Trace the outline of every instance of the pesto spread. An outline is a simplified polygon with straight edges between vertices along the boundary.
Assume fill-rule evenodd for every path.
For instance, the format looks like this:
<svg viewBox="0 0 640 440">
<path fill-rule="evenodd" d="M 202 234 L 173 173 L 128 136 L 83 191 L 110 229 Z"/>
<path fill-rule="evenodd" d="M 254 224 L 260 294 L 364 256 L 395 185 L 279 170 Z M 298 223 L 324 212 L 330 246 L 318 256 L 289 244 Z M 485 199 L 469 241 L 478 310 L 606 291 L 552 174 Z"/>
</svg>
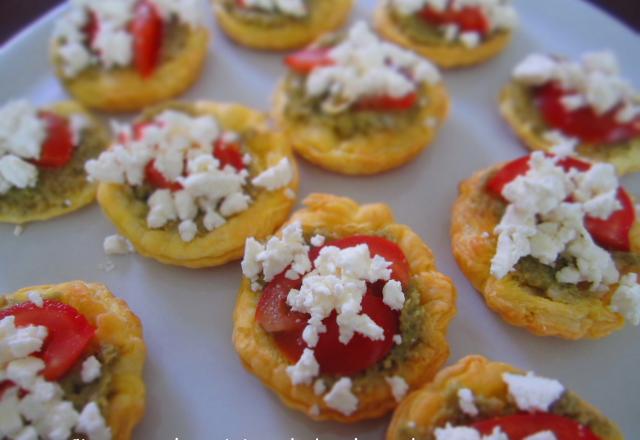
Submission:
<svg viewBox="0 0 640 440">
<path fill-rule="evenodd" d="M 38 178 L 37 185 L 32 188 L 19 189 L 14 187 L 5 194 L 0 197 L 0 216 L 15 216 L 16 214 L 33 215 L 64 207 L 67 200 L 72 201 L 79 194 L 86 191 L 87 185 L 84 167 L 86 161 L 97 157 L 107 145 L 108 140 L 103 134 L 101 128 L 89 124 L 82 132 L 79 146 L 74 150 L 71 160 L 65 166 L 54 168 L 38 167 Z"/>
<path fill-rule="evenodd" d="M 255 26 L 266 27 L 278 27 L 309 22 L 314 8 L 314 3 L 321 0 L 307 0 L 308 13 L 304 16 L 297 17 L 289 14 L 285 14 L 279 11 L 268 11 L 252 8 L 243 7 L 238 4 L 237 0 L 221 0 L 223 9 L 236 20 Z"/>
</svg>

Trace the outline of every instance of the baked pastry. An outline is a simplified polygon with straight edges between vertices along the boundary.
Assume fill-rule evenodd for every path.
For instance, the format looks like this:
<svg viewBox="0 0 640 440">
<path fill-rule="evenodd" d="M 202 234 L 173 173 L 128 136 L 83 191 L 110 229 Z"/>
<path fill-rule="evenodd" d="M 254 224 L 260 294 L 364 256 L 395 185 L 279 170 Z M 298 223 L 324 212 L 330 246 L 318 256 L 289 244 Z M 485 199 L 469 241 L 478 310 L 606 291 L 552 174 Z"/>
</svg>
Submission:
<svg viewBox="0 0 640 440">
<path fill-rule="evenodd" d="M 24 288 L 12 294 L 0 298 L 0 306 L 2 393 L 0 399 L 3 416 L 0 420 L 0 432 L 5 438 L 28 439 L 42 438 L 55 439 L 79 438 L 127 440 L 131 438 L 132 431 L 143 415 L 145 404 L 145 390 L 142 373 L 146 349 L 143 339 L 141 323 L 124 301 L 113 296 L 104 285 L 74 281 L 55 285 L 46 285 Z"/>
<path fill-rule="evenodd" d="M 0 221 L 19 224 L 39 220 L 45 220 L 74 211 L 90 203 L 95 199 L 96 185 L 87 182 L 83 167 L 86 161 L 99 155 L 108 145 L 110 139 L 106 128 L 77 103 L 69 101 L 57 103 L 39 110 L 25 100 L 7 102 L 0 110 Z"/>
<path fill-rule="evenodd" d="M 298 48 L 306 45 L 323 33 L 340 27 L 347 19 L 351 11 L 354 1 L 350 0 L 212 0 L 216 17 L 221 27 L 231 39 L 238 43 L 252 48 L 268 50 L 282 50 Z"/>
<path fill-rule="evenodd" d="M 481 63 L 497 55 L 509 44 L 513 30 L 518 26 L 517 14 L 510 0 L 491 1 L 477 0 L 380 0 L 374 19 L 377 30 L 387 39 L 417 52 L 444 68 L 462 67 Z"/>
<path fill-rule="evenodd" d="M 448 112 L 449 99 L 436 68 L 428 62 L 407 51 L 378 39 L 363 22 L 358 22 L 344 35 L 328 35 L 304 50 L 285 58 L 290 71 L 277 89 L 274 105 L 275 119 L 292 140 L 294 149 L 306 159 L 324 168 L 346 174 L 373 174 L 397 167 L 411 160 L 433 141 Z"/>
<path fill-rule="evenodd" d="M 426 439 L 445 440 L 467 439 L 472 440 L 620 440 L 624 438 L 617 426 L 597 409 L 566 388 L 557 380 L 537 376 L 531 372 L 525 372 L 507 364 L 489 361 L 481 356 L 474 355 L 463 358 L 455 364 L 440 371 L 433 382 L 410 394 L 400 405 L 395 412 L 387 433 L 387 440 L 422 440 Z"/>
<path fill-rule="evenodd" d="M 312 194 L 303 201 L 306 207 L 296 212 L 279 233 L 264 245 L 252 238 L 247 240 L 242 266 L 244 275 L 234 314 L 233 343 L 245 367 L 276 393 L 285 405 L 308 414 L 312 419 L 350 422 L 382 416 L 394 408 L 408 390 L 418 387 L 432 378 L 449 356 L 449 348 L 446 339 L 448 325 L 455 313 L 455 289 L 450 279 L 437 271 L 433 254 L 417 235 L 406 226 L 395 223 L 389 206 L 382 204 L 359 205 L 351 199 L 324 194 Z"/>
<path fill-rule="evenodd" d="M 86 106 L 101 110 L 118 112 L 139 110 L 146 106 L 160 102 L 179 95 L 193 84 L 198 78 L 205 61 L 209 37 L 207 29 L 200 23 L 200 11 L 198 2 L 150 0 L 84 0 L 70 2 L 70 9 L 57 21 L 51 44 L 51 56 L 57 76 L 71 95 Z"/>
<path fill-rule="evenodd" d="M 536 335 L 551 335 L 571 339 L 604 337 L 621 328 L 626 320 L 637 326 L 640 322 L 640 288 L 637 283 L 637 273 L 640 269 L 640 225 L 636 218 L 633 200 L 619 184 L 612 164 L 587 162 L 567 155 L 558 147 L 555 155 L 535 152 L 528 156 L 478 172 L 460 185 L 460 194 L 453 207 L 451 234 L 453 253 L 461 269 L 484 298 L 488 306 L 511 324 L 523 327 Z"/>
<path fill-rule="evenodd" d="M 585 53 L 578 62 L 563 58 L 540 54 L 531 54 L 514 68 L 511 81 L 503 88 L 500 98 L 500 111 L 513 130 L 529 149 L 548 151 L 559 140 L 568 140 L 576 144 L 576 154 L 591 160 L 612 163 L 620 175 L 640 170 L 640 96 L 630 83 L 620 77 L 617 59 L 611 51 Z"/>
<path fill-rule="evenodd" d="M 86 167 L 90 179 L 99 181 L 98 200 L 103 210 L 123 235 L 130 240 L 138 253 L 165 263 L 191 267 L 216 266 L 241 257 L 245 239 L 250 236 L 265 237 L 274 232 L 286 219 L 295 202 L 295 191 L 298 185 L 297 169 L 288 142 L 281 133 L 269 129 L 266 116 L 246 107 L 202 101 L 193 103 L 170 103 L 148 110 L 131 126 L 118 127 L 118 141 L 95 161 L 90 161 Z"/>
</svg>

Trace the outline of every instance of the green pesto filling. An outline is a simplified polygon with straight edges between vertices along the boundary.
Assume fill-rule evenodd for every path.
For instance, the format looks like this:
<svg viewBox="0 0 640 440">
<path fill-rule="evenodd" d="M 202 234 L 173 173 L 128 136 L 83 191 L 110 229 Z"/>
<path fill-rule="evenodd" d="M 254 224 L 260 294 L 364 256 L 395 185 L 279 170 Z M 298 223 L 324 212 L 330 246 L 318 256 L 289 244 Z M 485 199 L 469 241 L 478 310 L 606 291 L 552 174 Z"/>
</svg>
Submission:
<svg viewBox="0 0 640 440">
<path fill-rule="evenodd" d="M 480 414 L 473 417 L 465 414 L 459 407 L 457 392 L 461 386 L 454 384 L 447 391 L 447 405 L 442 408 L 435 425 L 439 427 L 444 426 L 449 423 L 454 426 L 467 426 L 479 421 L 504 416 L 508 416 L 521 412 L 510 396 L 506 401 L 495 397 L 487 397 L 480 395 L 474 395 L 474 402 Z M 593 410 L 590 406 L 581 401 L 574 393 L 567 391 L 550 407 L 549 413 L 573 419 L 587 427 L 600 438 L 608 438 L 617 432 L 607 418 Z M 435 433 L 429 428 L 408 423 L 400 428 L 398 440 L 435 440 Z"/>
<path fill-rule="evenodd" d="M 222 5 L 225 11 L 235 19 L 254 26 L 267 27 L 278 27 L 309 22 L 315 3 L 322 0 L 307 0 L 306 3 L 308 13 L 300 17 L 294 16 L 277 11 L 267 11 L 255 8 L 248 8 L 239 6 L 237 0 L 222 0 Z"/>
<path fill-rule="evenodd" d="M 285 77 L 284 91 L 288 99 L 284 114 L 289 120 L 301 123 L 318 124 L 332 130 L 339 138 L 348 138 L 358 135 L 365 135 L 386 130 L 401 131 L 415 124 L 417 118 L 428 102 L 424 92 L 420 93 L 417 104 L 413 105 L 410 109 L 394 111 L 377 111 L 349 109 L 335 114 L 329 114 L 321 110 L 321 104 L 327 96 L 310 97 L 306 94 L 305 89 L 306 76 L 291 72 Z"/>
<path fill-rule="evenodd" d="M 107 145 L 108 141 L 103 134 L 100 128 L 90 126 L 82 130 L 80 144 L 74 151 L 70 162 L 61 167 L 54 168 L 38 167 L 38 179 L 35 187 L 21 189 L 14 187 L 0 197 L 0 216 L 5 216 L 19 214 L 28 214 L 33 215 L 46 212 L 53 208 L 65 207 L 68 200 L 73 200 L 76 195 L 83 192 L 88 184 L 84 167 L 86 161 L 98 157 Z"/>
<path fill-rule="evenodd" d="M 442 46 L 466 48 L 460 40 L 456 39 L 449 41 L 446 40 L 443 27 L 431 24 L 425 20 L 417 13 L 405 15 L 400 13 L 392 6 L 388 6 L 388 14 L 397 27 L 401 29 L 402 33 L 416 43 L 421 45 L 430 46 Z M 495 30 L 491 35 L 483 37 L 485 40 L 505 31 L 501 30 Z"/>
<path fill-rule="evenodd" d="M 510 95 L 510 102 L 513 111 L 519 120 L 528 125 L 530 129 L 537 137 L 542 137 L 548 132 L 555 129 L 548 125 L 545 121 L 542 114 L 536 106 L 534 92 L 535 88 L 512 81 L 508 86 Z M 597 161 L 608 161 L 613 157 L 618 155 L 629 154 L 634 149 L 640 148 L 640 136 L 620 143 L 591 145 L 581 144 L 575 149 L 579 153 Z"/>
</svg>

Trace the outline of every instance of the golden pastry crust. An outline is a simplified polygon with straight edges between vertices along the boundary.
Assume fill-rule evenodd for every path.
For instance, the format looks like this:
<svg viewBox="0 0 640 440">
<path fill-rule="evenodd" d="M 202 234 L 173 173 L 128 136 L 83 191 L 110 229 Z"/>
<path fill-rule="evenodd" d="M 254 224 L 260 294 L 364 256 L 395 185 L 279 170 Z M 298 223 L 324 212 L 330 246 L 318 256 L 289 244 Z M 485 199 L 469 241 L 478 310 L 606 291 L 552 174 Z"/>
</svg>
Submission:
<svg viewBox="0 0 640 440">
<path fill-rule="evenodd" d="M 511 42 L 512 32 L 501 32 L 480 43 L 477 47 L 467 48 L 461 45 L 451 45 L 429 46 L 419 44 L 410 39 L 395 23 L 389 13 L 386 0 L 381 0 L 374 14 L 374 23 L 376 28 L 385 38 L 420 54 L 444 68 L 452 68 L 463 67 L 482 63 L 496 56 Z"/>
<path fill-rule="evenodd" d="M 80 73 L 72 78 L 67 78 L 63 72 L 61 60 L 56 56 L 60 44 L 54 41 L 51 50 L 51 56 L 57 76 L 70 94 L 76 99 L 88 107 L 105 111 L 118 112 L 137 111 L 147 106 L 178 96 L 187 89 L 198 79 L 206 58 L 209 38 L 209 31 L 202 27 L 188 29 L 188 35 L 184 46 L 178 55 L 159 64 L 150 77 L 144 78 L 132 67 L 112 70 L 100 69 L 93 69 Z"/>
<path fill-rule="evenodd" d="M 508 395 L 508 389 L 502 378 L 502 373 L 517 373 L 524 374 L 524 372 L 508 364 L 489 361 L 482 356 L 472 355 L 464 358 L 439 372 L 432 383 L 410 394 L 398 407 L 394 414 L 387 432 L 387 440 L 403 440 L 407 438 L 404 432 L 410 430 L 422 433 L 430 433 L 437 427 L 446 424 L 446 415 L 448 407 L 451 403 L 448 397 L 453 389 L 468 388 L 477 396 L 482 396 L 486 398 L 497 398 L 506 402 Z M 604 440 L 622 440 L 623 436 L 615 424 L 609 420 L 596 408 L 574 395 L 578 401 L 580 413 L 589 413 L 602 420 L 606 420 L 610 431 L 610 435 L 598 437 Z"/>
<path fill-rule="evenodd" d="M 455 288 L 449 278 L 437 271 L 433 254 L 417 235 L 406 226 L 394 223 L 393 214 L 388 206 L 383 204 L 359 205 L 351 199 L 325 194 L 312 194 L 305 199 L 304 203 L 306 207 L 294 213 L 288 223 L 299 221 L 305 232 L 330 231 L 338 236 L 348 236 L 358 234 L 384 233 L 399 245 L 405 254 L 410 265 L 411 281 L 419 291 L 426 318 L 420 330 L 422 342 L 410 358 L 406 360 L 391 374 L 402 376 L 410 388 L 416 388 L 432 378 L 448 357 L 449 351 L 446 335 L 448 325 L 455 314 Z M 249 280 L 245 278 L 242 282 L 234 314 L 233 343 L 246 368 L 261 379 L 264 384 L 275 392 L 288 407 L 304 412 L 316 420 L 336 420 L 342 422 L 350 422 L 379 417 L 389 412 L 397 405 L 382 373 L 354 380 L 354 392 L 359 400 L 358 409 L 352 415 L 347 416 L 327 406 L 322 397 L 315 394 L 311 385 L 293 386 L 285 370 L 290 364 L 281 353 L 271 337 L 254 319 L 259 294 L 252 291 Z M 309 413 L 314 404 L 319 408 L 319 413 Z"/>
<path fill-rule="evenodd" d="M 245 238 L 252 236 L 262 239 L 273 233 L 287 218 L 295 202 L 289 193 L 298 189 L 298 172 L 289 144 L 282 134 L 269 129 L 267 117 L 257 111 L 238 105 L 201 101 L 190 104 L 197 114 L 215 116 L 222 127 L 238 132 L 253 131 L 253 135 L 245 141 L 251 155 L 250 173 L 253 177 L 287 157 L 294 172 L 294 177 L 288 186 L 275 191 L 260 191 L 248 209 L 228 219 L 226 223 L 210 232 L 200 233 L 190 242 L 183 242 L 175 227 L 160 229 L 147 228 L 146 217 L 148 210 L 146 202 L 136 199 L 127 185 L 108 183 L 101 183 L 98 188 L 98 200 L 103 210 L 122 234 L 130 240 L 138 253 L 155 259 L 163 263 L 195 268 L 220 265 L 240 258 L 243 254 Z"/>
<path fill-rule="evenodd" d="M 448 114 L 450 104 L 447 92 L 443 84 L 425 85 L 420 93 L 429 100 L 415 118 L 415 123 L 403 130 L 376 130 L 366 134 L 360 134 L 346 138 L 341 138 L 331 128 L 319 123 L 294 121 L 287 117 L 285 111 L 288 99 L 282 81 L 276 92 L 274 102 L 274 116 L 279 125 L 289 136 L 296 151 L 307 160 L 328 170 L 350 175 L 366 175 L 379 173 L 402 165 L 410 161 L 431 144 Z"/>
<path fill-rule="evenodd" d="M 299 23 L 293 23 L 283 26 L 261 27 L 236 19 L 233 15 L 226 11 L 220 0 L 212 0 L 215 14 L 218 22 L 227 35 L 237 43 L 252 48 L 266 50 L 284 50 L 297 48 L 305 46 L 323 33 L 339 28 L 348 18 L 352 8 L 354 0 L 321 0 L 315 2 L 309 18 Z"/>
<path fill-rule="evenodd" d="M 524 119 L 518 111 L 516 85 L 510 82 L 502 89 L 499 100 L 499 108 L 502 115 L 515 133 L 530 150 L 550 151 L 554 143 L 546 139 L 535 130 L 531 121 Z M 614 144 L 613 149 L 608 146 L 601 146 L 585 144 L 581 144 L 576 147 L 576 151 L 579 156 L 595 161 L 610 163 L 615 166 L 619 175 L 640 171 L 640 138 L 630 141 L 631 145 L 624 149 Z"/>
<path fill-rule="evenodd" d="M 491 261 L 496 251 L 497 237 L 492 232 L 501 219 L 503 202 L 492 196 L 485 189 L 488 178 L 505 164 L 501 164 L 478 172 L 460 184 L 460 193 L 453 207 L 451 228 L 452 250 L 458 264 L 471 283 L 483 296 L 487 305 L 506 321 L 513 325 L 523 327 L 536 335 L 557 336 L 568 339 L 588 338 L 592 339 L 604 337 L 624 326 L 624 318 L 608 309 L 611 297 L 618 285 L 613 285 L 607 293 L 600 298 L 593 296 L 572 296 L 561 301 L 553 301 L 548 295 L 543 296 L 535 289 L 520 283 L 511 273 L 499 280 L 490 275 Z M 636 222 L 631 232 L 632 252 L 637 253 L 640 249 L 640 225 Z M 638 272 L 640 266 L 635 263 L 619 269 L 624 272 Z"/>
<path fill-rule="evenodd" d="M 83 180 L 82 183 L 59 193 L 50 195 L 50 204 L 45 207 L 37 205 L 29 209 L 10 209 L 4 206 L 0 213 L 0 222 L 14 223 L 21 224 L 34 221 L 43 221 L 73 212 L 93 202 L 96 196 L 96 184 Z M 109 132 L 103 124 L 78 103 L 71 101 L 64 101 L 42 108 L 62 116 L 68 117 L 74 114 L 79 114 L 85 117 L 89 122 L 90 129 L 94 131 L 93 135 L 97 142 L 102 142 L 102 149 L 107 149 L 110 139 Z M 2 204 L 2 196 L 0 196 L 0 204 Z M 54 169 L 49 173 L 56 173 Z M 48 172 L 40 170 L 39 173 Z"/>
<path fill-rule="evenodd" d="M 114 346 L 118 352 L 117 359 L 111 368 L 112 375 L 111 388 L 108 399 L 106 419 L 114 440 L 130 440 L 133 429 L 143 416 L 145 407 L 145 387 L 142 377 L 146 348 L 143 338 L 142 324 L 139 319 L 129 308 L 125 301 L 114 296 L 104 285 L 97 283 L 87 283 L 80 281 L 72 281 L 60 284 L 27 287 L 7 296 L 0 297 L 0 307 L 4 307 L 9 302 L 21 302 L 28 301 L 28 292 L 38 291 L 44 299 L 54 299 L 74 307 L 96 327 L 96 337 L 99 342 Z"/>
</svg>

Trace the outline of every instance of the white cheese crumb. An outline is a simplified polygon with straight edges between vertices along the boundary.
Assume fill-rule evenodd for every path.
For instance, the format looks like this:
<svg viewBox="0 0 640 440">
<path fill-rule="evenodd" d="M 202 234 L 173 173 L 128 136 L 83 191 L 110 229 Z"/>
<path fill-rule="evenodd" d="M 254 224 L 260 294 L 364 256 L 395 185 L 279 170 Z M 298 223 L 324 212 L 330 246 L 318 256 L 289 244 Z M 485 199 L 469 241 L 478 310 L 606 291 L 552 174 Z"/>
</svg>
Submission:
<svg viewBox="0 0 640 440">
<path fill-rule="evenodd" d="M 314 389 L 314 394 L 319 396 L 323 394 L 326 390 L 326 385 L 323 379 L 317 379 L 314 383 L 313 387 Z"/>
<path fill-rule="evenodd" d="M 466 414 L 473 417 L 478 416 L 479 412 L 475 404 L 475 399 L 473 393 L 470 389 L 466 388 L 460 388 L 457 393 L 458 399 L 458 404 L 461 410 Z"/>
<path fill-rule="evenodd" d="M 179 223 L 178 229 L 180 236 L 183 241 L 188 242 L 192 241 L 195 237 L 197 233 L 197 226 L 193 220 L 187 219 Z"/>
<path fill-rule="evenodd" d="M 325 395 L 323 399 L 328 406 L 347 416 L 351 415 L 356 411 L 359 402 L 357 397 L 351 391 L 352 382 L 350 378 L 346 377 L 342 377 L 335 383 L 329 392 Z"/>
<path fill-rule="evenodd" d="M 133 252 L 133 247 L 129 240 L 124 237 L 117 234 L 113 234 L 104 238 L 103 244 L 104 252 L 108 255 L 124 255 Z"/>
<path fill-rule="evenodd" d="M 317 234 L 311 238 L 310 243 L 315 247 L 319 247 L 324 245 L 325 241 L 325 237 L 321 235 Z"/>
<path fill-rule="evenodd" d="M 19 224 L 14 227 L 13 235 L 17 237 L 21 235 L 24 231 L 24 226 Z"/>
<path fill-rule="evenodd" d="M 526 411 L 548 411 L 551 405 L 561 397 L 565 390 L 563 385 L 558 380 L 535 376 L 531 371 L 525 375 L 508 373 L 502 375 L 503 380 L 507 385 L 509 390 L 509 394 L 513 397 L 519 409 Z"/>
<path fill-rule="evenodd" d="M 87 434 L 91 440 L 111 440 L 111 431 L 101 413 L 96 403 L 94 402 L 89 402 L 83 409 L 78 418 L 76 430 L 81 433 Z"/>
<path fill-rule="evenodd" d="M 549 430 L 545 430 L 547 431 L 541 431 L 528 436 L 523 439 L 524 440 L 557 440 L 557 438 L 555 434 L 551 431 Z"/>
<path fill-rule="evenodd" d="M 43 301 L 42 297 L 38 291 L 29 291 L 27 295 L 29 301 L 33 303 L 39 308 L 43 307 Z"/>
<path fill-rule="evenodd" d="M 621 277 L 619 285 L 611 299 L 610 309 L 615 312 L 622 314 L 630 323 L 636 326 L 640 324 L 640 286 L 637 282 L 637 273 L 628 273 Z"/>
<path fill-rule="evenodd" d="M 404 294 L 402 290 L 402 286 L 400 282 L 392 279 L 392 280 L 387 281 L 383 288 L 383 302 L 387 305 L 393 310 L 402 310 L 404 304 L 405 298 Z"/>
<path fill-rule="evenodd" d="M 291 181 L 293 177 L 293 170 L 287 157 L 280 160 L 277 164 L 267 169 L 261 173 L 252 180 L 253 185 L 264 188 L 270 191 L 273 191 L 287 186 Z"/>
<path fill-rule="evenodd" d="M 393 376 L 389 377 L 385 377 L 385 380 L 390 387 L 393 396 L 396 402 L 400 402 L 404 397 L 408 391 L 409 387 L 405 380 L 399 376 Z"/>
<path fill-rule="evenodd" d="M 84 383 L 91 383 L 99 377 L 101 373 L 101 365 L 97 358 L 93 355 L 87 358 L 86 358 L 82 365 L 81 372 L 81 378 Z"/>
<path fill-rule="evenodd" d="M 480 34 L 476 32 L 462 32 L 459 36 L 460 41 L 468 48 L 472 48 L 477 47 L 480 42 Z"/>
<path fill-rule="evenodd" d="M 461 427 L 455 427 L 447 423 L 444 428 L 437 428 L 434 430 L 435 438 L 437 440 L 482 440 L 480 433 L 476 429 L 469 427 L 459 426 Z"/>
<path fill-rule="evenodd" d="M 72 205 L 72 201 L 69 199 L 65 199 L 63 203 L 64 206 L 67 207 L 71 207 Z"/>
<path fill-rule="evenodd" d="M 296 364 L 292 366 L 288 366 L 286 369 L 286 373 L 290 378 L 293 385 L 308 384 L 319 374 L 319 365 L 314 356 L 314 351 L 308 348 L 305 348 L 301 356 Z"/>
<path fill-rule="evenodd" d="M 527 85 L 538 86 L 550 81 L 554 74 L 556 67 L 556 63 L 550 56 L 534 53 L 529 55 L 514 68 L 513 73 L 513 77 L 518 81 Z"/>
<path fill-rule="evenodd" d="M 393 336 L 393 342 L 397 345 L 401 345 L 403 340 L 401 335 L 399 334 L 397 334 Z"/>
</svg>

